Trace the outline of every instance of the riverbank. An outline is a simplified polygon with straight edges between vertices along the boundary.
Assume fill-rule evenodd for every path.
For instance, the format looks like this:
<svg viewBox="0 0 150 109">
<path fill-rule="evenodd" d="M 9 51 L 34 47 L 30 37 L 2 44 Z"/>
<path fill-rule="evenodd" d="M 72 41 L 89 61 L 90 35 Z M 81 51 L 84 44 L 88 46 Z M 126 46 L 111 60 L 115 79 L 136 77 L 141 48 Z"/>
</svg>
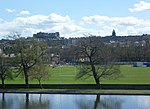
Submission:
<svg viewBox="0 0 150 109">
<path fill-rule="evenodd" d="M 1 89 L 0 88 L 0 93 L 22 93 L 37 94 L 95 94 L 106 95 L 110 94 L 108 95 L 150 95 L 150 90 L 105 90 L 89 89 L 82 90 L 78 89 L 74 90 L 75 89 L 3 89 L 5 90 Z"/>
</svg>

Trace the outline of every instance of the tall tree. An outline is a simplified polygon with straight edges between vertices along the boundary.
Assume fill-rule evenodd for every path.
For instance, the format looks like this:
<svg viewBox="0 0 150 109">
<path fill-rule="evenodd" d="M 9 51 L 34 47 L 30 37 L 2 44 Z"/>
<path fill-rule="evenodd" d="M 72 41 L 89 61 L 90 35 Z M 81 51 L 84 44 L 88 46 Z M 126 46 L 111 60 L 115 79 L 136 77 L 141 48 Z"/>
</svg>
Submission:
<svg viewBox="0 0 150 109">
<path fill-rule="evenodd" d="M 78 50 L 80 50 L 80 58 L 85 61 L 83 61 L 83 65 L 82 63 L 81 66 L 79 73 L 76 76 L 77 79 L 82 78 L 87 78 L 93 76 L 96 83 L 98 85 L 100 84 L 101 78 L 116 78 L 120 75 L 120 71 L 119 66 L 115 65 L 114 66 L 115 57 L 112 52 L 109 46 L 108 46 L 102 42 L 96 37 L 94 37 L 90 36 L 92 37 L 82 38 L 79 42 L 79 46 Z"/>
<path fill-rule="evenodd" d="M 19 64 L 19 69 L 23 72 L 25 81 L 26 87 L 29 87 L 29 71 L 37 64 L 42 60 L 45 54 L 46 48 L 47 48 L 45 43 L 42 42 L 35 39 L 30 39 L 20 38 L 15 40 L 16 42 L 16 62 L 18 66 Z"/>
</svg>

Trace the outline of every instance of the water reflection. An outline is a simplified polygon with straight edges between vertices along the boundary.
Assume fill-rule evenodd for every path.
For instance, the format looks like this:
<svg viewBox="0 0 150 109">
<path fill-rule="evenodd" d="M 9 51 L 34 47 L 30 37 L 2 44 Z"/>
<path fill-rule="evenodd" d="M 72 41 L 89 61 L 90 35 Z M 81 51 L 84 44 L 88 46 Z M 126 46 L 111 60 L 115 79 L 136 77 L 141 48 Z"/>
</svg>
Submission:
<svg viewBox="0 0 150 109">
<path fill-rule="evenodd" d="M 42 94 L 39 95 L 39 97 L 36 97 L 39 99 L 34 99 L 34 96 L 33 98 L 29 98 L 29 94 L 27 92 L 26 94 L 26 102 L 23 107 L 22 109 L 50 109 L 50 105 L 48 104 L 50 104 L 49 100 L 43 100 L 42 98 Z"/>
<path fill-rule="evenodd" d="M 46 99 L 44 99 L 42 98 L 42 94 L 37 95 L 33 96 L 27 93 L 25 94 L 8 94 L 2 93 L 0 97 L 1 97 L 0 104 L 0 109 L 51 109 L 50 106 L 50 101 Z"/>
<path fill-rule="evenodd" d="M 11 106 L 13 105 L 13 100 L 11 100 L 11 99 L 6 101 L 5 98 L 5 93 L 2 93 L 2 96 L 0 102 L 0 109 L 7 109 Z M 10 106 L 7 105 L 8 103 L 9 105 Z"/>
<path fill-rule="evenodd" d="M 68 95 L 62 94 L 64 95 L 58 94 L 16 94 L 0 93 L 0 109 L 150 109 L 150 96 L 137 96 L 111 95 Z"/>
<path fill-rule="evenodd" d="M 79 101 L 81 100 L 76 101 L 77 105 L 78 105 L 78 109 L 121 109 L 122 100 L 121 100 L 117 98 L 111 98 L 113 97 L 106 98 L 102 98 L 101 100 L 100 96 L 101 98 L 101 95 L 97 95 L 95 101 L 92 102 L 90 101 L 87 102 L 83 100 Z"/>
</svg>

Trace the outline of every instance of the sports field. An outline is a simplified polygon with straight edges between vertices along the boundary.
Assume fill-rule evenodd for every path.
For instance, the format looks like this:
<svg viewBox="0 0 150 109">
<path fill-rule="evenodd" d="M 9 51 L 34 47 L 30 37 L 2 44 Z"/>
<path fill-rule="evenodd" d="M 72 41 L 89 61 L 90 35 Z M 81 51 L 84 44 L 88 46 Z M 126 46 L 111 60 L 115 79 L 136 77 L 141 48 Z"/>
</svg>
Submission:
<svg viewBox="0 0 150 109">
<path fill-rule="evenodd" d="M 122 73 L 122 76 L 120 78 L 113 80 L 102 80 L 102 82 L 100 83 L 107 84 L 150 84 L 150 67 L 133 67 L 130 65 L 122 65 L 121 64 L 120 69 Z M 58 66 L 60 67 L 50 68 L 49 69 L 50 74 L 51 72 L 51 77 L 50 77 L 47 79 L 42 80 L 42 83 L 45 84 L 96 84 L 92 76 L 91 78 L 84 80 L 75 80 L 75 76 L 78 71 L 78 66 Z M 20 77 L 19 77 L 12 80 L 6 80 L 6 84 L 24 84 L 24 79 Z M 38 81 L 34 80 L 30 80 L 29 83 L 32 84 L 38 84 Z"/>
</svg>

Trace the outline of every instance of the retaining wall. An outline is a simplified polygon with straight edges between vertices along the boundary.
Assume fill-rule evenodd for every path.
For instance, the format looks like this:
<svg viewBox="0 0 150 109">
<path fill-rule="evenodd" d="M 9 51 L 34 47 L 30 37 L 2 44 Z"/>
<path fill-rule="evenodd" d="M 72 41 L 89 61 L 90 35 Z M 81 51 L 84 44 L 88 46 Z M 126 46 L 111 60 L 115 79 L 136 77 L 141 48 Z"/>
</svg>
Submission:
<svg viewBox="0 0 150 109">
<path fill-rule="evenodd" d="M 120 90 L 124 89 L 137 90 L 150 90 L 150 84 L 103 84 L 99 85 L 93 84 L 42 84 L 42 88 L 49 89 L 122 89 Z M 17 89 L 22 88 L 26 88 L 28 87 L 24 84 L 6 84 L 5 87 L 5 89 Z M 29 88 L 40 88 L 40 85 L 38 84 L 29 84 Z M 0 83 L 0 89 L 2 89 L 2 85 Z"/>
</svg>

